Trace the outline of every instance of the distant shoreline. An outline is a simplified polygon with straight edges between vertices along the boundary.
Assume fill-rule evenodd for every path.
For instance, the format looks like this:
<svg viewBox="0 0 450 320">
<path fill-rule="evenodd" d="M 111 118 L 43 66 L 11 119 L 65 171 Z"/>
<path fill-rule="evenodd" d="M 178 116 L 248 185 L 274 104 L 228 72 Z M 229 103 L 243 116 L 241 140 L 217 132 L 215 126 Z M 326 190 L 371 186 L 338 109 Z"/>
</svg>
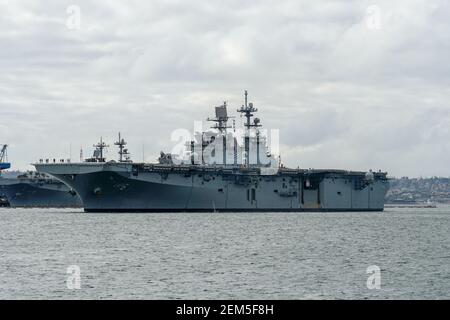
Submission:
<svg viewBox="0 0 450 320">
<path fill-rule="evenodd" d="M 437 208 L 437 205 L 435 204 L 419 204 L 421 203 L 415 204 L 392 204 L 387 203 L 386 205 L 385 203 L 385 208 Z"/>
</svg>

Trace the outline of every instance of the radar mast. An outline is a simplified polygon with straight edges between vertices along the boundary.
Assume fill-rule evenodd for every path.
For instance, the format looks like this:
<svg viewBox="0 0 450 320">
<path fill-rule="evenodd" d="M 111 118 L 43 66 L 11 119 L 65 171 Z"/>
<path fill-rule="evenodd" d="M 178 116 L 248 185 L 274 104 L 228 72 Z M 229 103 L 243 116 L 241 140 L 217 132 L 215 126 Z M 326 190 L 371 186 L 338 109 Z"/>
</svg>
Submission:
<svg viewBox="0 0 450 320">
<path fill-rule="evenodd" d="M 130 155 L 129 151 L 124 147 L 128 144 L 127 143 L 121 136 L 121 133 L 119 131 L 119 136 L 118 141 L 113 144 L 119 147 L 119 162 L 129 162 L 130 160 L 129 154 Z"/>
<path fill-rule="evenodd" d="M 221 133 L 226 133 L 226 129 L 231 128 L 231 126 L 228 126 L 227 123 L 230 118 L 233 118 L 227 115 L 227 103 L 225 100 L 222 106 L 215 107 L 215 118 L 207 118 L 207 121 L 214 122 L 216 122 L 216 124 L 210 128 L 214 129 L 218 129 Z"/>
<path fill-rule="evenodd" d="M 246 89 L 245 91 L 245 104 L 239 109 L 237 109 L 237 112 L 242 113 L 246 118 L 246 123 L 244 124 L 246 128 L 245 141 L 245 163 L 248 167 L 250 162 L 249 151 L 250 130 L 253 128 L 261 127 L 260 120 L 261 119 L 255 118 L 252 124 L 251 119 L 252 116 L 253 118 L 254 114 L 254 113 L 258 111 L 258 109 L 253 107 L 253 103 L 248 103 L 248 93 Z M 258 136 L 259 138 L 259 134 L 258 132 Z"/>
<path fill-rule="evenodd" d="M 214 122 L 216 122 L 216 124 L 210 128 L 215 129 L 216 129 L 220 132 L 223 142 L 223 147 L 222 145 L 223 153 L 223 165 L 226 165 L 227 161 L 226 157 L 227 147 L 227 143 L 226 139 L 227 129 L 231 128 L 231 126 L 228 126 L 227 123 L 230 118 L 227 113 L 227 103 L 225 100 L 222 106 L 215 107 L 215 118 L 207 118 L 207 121 Z"/>
<path fill-rule="evenodd" d="M 109 147 L 102 139 L 102 137 L 101 136 L 99 143 L 98 143 L 95 145 L 93 145 L 95 149 L 93 158 L 97 161 L 95 162 L 105 162 L 105 159 L 103 151 L 108 147 Z"/>
</svg>

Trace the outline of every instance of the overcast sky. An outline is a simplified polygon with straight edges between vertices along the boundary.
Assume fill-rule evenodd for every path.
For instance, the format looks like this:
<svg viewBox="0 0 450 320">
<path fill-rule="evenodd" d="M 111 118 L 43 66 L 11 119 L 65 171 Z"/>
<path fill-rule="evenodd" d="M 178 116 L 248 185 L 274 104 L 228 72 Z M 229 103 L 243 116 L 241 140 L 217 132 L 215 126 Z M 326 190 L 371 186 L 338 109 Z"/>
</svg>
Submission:
<svg viewBox="0 0 450 320">
<path fill-rule="evenodd" d="M 287 166 L 311 168 L 338 168 L 360 170 L 381 169 L 393 176 L 450 176 L 450 6 L 448 1 L 433 0 L 377 1 L 302 1 L 298 0 L 236 1 L 193 0 L 129 1 L 43 1 L 0 0 L 0 143 L 9 143 L 9 159 L 18 170 L 28 168 L 28 164 L 42 158 L 68 158 L 72 149 L 72 160 L 78 159 L 81 145 L 86 157 L 92 153 L 92 146 L 101 136 L 112 145 L 119 130 L 127 138 L 134 160 L 142 161 L 144 148 L 146 161 L 155 161 L 161 150 L 169 151 L 174 144 L 170 139 L 173 130 L 179 128 L 193 129 L 193 122 L 213 115 L 213 107 L 227 100 L 232 114 L 243 102 L 242 92 L 247 89 L 265 128 L 280 128 L 281 158 Z M 115 148 L 109 148 L 109 156 L 116 158 Z"/>
</svg>

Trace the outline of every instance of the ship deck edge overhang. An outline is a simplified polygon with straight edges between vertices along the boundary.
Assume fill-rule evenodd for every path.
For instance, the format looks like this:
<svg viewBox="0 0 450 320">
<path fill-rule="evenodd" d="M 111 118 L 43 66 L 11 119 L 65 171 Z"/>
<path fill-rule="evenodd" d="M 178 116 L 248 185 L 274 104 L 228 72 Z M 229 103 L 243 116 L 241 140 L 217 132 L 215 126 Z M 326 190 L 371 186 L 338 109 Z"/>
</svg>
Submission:
<svg viewBox="0 0 450 320">
<path fill-rule="evenodd" d="M 174 164 L 170 165 L 166 164 L 150 163 L 134 163 L 128 162 L 126 163 L 112 162 L 92 163 L 36 163 L 32 164 L 38 171 L 50 174 L 76 174 L 91 173 L 103 171 L 130 172 L 137 170 L 147 172 L 199 172 L 210 173 L 214 172 L 226 174 L 247 175 L 264 175 L 261 170 L 262 166 L 248 166 L 250 167 L 231 165 L 196 165 Z M 362 176 L 368 173 L 365 171 L 356 171 L 340 169 L 306 169 L 281 167 L 276 169 L 275 173 L 269 175 L 325 175 L 332 174 L 352 176 Z M 387 179 L 387 172 L 375 171 L 373 173 L 374 177 Z"/>
</svg>

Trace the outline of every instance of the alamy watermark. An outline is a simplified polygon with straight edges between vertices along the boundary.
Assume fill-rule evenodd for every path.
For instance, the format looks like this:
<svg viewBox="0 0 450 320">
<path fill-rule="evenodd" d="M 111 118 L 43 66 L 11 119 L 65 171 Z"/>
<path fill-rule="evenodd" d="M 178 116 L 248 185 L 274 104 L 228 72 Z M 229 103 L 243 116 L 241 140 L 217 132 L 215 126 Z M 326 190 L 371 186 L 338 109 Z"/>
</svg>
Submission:
<svg viewBox="0 0 450 320">
<path fill-rule="evenodd" d="M 382 13 L 381 8 L 377 5 L 370 5 L 366 10 L 366 25 L 369 30 L 373 30 L 376 31 L 381 29 L 382 27 Z"/>
<path fill-rule="evenodd" d="M 77 5 L 71 5 L 67 7 L 66 12 L 67 13 L 66 26 L 69 30 L 80 30 L 81 28 L 81 8 Z"/>
<path fill-rule="evenodd" d="M 77 265 L 71 265 L 67 267 L 66 273 L 70 275 L 66 278 L 66 285 L 69 290 L 74 290 L 81 289 L 81 270 L 79 266 Z"/>
<path fill-rule="evenodd" d="M 366 273 L 370 275 L 367 280 L 366 284 L 368 289 L 370 290 L 377 289 L 381 289 L 381 270 L 379 266 L 375 265 L 372 265 L 368 267 L 367 266 Z"/>
<path fill-rule="evenodd" d="M 170 154 L 170 161 L 176 164 L 235 164 L 239 165 L 244 164 L 248 165 L 257 164 L 265 166 L 270 166 L 275 165 L 276 157 L 279 153 L 280 147 L 279 136 L 280 138 L 279 129 L 251 129 L 235 128 L 222 133 L 218 130 L 213 130 L 203 131 L 203 125 L 202 121 L 194 121 L 194 133 L 187 129 L 181 128 L 174 130 L 171 135 L 171 141 L 175 143 Z"/>
</svg>

